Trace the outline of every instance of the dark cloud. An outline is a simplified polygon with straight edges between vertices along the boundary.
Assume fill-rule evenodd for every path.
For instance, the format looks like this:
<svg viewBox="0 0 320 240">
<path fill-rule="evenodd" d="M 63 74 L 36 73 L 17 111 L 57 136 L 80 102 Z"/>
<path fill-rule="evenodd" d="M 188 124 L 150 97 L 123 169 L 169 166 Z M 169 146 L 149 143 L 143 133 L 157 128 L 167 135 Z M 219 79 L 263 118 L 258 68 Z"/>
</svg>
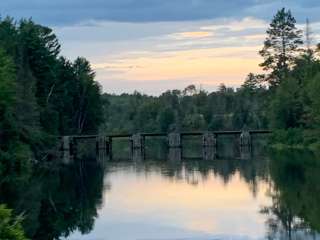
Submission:
<svg viewBox="0 0 320 240">
<path fill-rule="evenodd" d="M 249 15 L 256 17 L 269 18 L 273 11 L 282 6 L 286 6 L 292 8 L 299 16 L 304 14 L 308 11 L 314 10 L 315 13 L 310 13 L 311 17 L 319 17 L 315 10 L 320 7 L 320 0 L 218 0 L 27 0 L 0 0 L 0 11 L 1 15 L 10 15 L 19 18 L 23 17 L 27 18 L 31 17 L 37 21 L 45 24 L 56 25 L 65 25 L 94 20 L 98 20 L 125 22 L 145 22 L 168 21 L 181 21 L 211 19 L 229 17 L 238 18 Z"/>
</svg>

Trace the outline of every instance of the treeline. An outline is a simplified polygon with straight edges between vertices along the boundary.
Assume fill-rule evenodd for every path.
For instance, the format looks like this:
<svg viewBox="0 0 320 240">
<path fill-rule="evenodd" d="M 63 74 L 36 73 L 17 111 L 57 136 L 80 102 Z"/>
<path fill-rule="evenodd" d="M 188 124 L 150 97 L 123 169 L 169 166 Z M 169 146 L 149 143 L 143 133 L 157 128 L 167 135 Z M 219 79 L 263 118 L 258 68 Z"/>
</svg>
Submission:
<svg viewBox="0 0 320 240">
<path fill-rule="evenodd" d="M 267 123 L 266 112 L 264 106 L 266 105 L 265 96 L 267 92 L 266 88 L 253 89 L 247 84 L 236 91 L 232 88 L 228 88 L 222 84 L 216 92 L 209 93 L 203 90 L 197 89 L 194 85 L 190 85 L 182 91 L 179 90 L 167 91 L 158 97 L 143 95 L 137 92 L 133 94 L 123 94 L 119 96 L 114 95 L 104 94 L 103 97 L 107 104 L 105 108 L 105 123 L 102 129 L 107 132 L 147 132 L 158 131 L 165 132 L 178 130 L 179 131 L 208 130 L 222 130 L 241 129 L 245 127 L 259 129 L 267 127 Z"/>
<path fill-rule="evenodd" d="M 0 172 L 12 169 L 18 169 L 33 159 L 41 160 L 49 147 L 54 145 L 57 136 L 67 134 L 74 134 L 93 133 L 97 132 L 99 125 L 102 121 L 102 103 L 100 86 L 94 80 L 95 75 L 87 60 L 80 57 L 72 62 L 60 55 L 60 45 L 56 36 L 50 28 L 39 25 L 30 20 L 22 20 L 17 22 L 10 18 L 0 19 Z"/>
<path fill-rule="evenodd" d="M 318 130 L 320 126 L 320 75 L 319 46 L 313 46 L 310 27 L 308 21 L 305 33 L 296 27 L 296 21 L 289 10 L 283 8 L 276 13 L 266 32 L 267 36 L 263 48 L 259 53 L 263 57 L 263 61 L 260 65 L 264 71 L 263 75 L 250 73 L 242 86 L 237 89 L 229 88 L 222 84 L 217 91 L 209 93 L 191 85 L 182 91 L 178 90 L 167 91 L 158 97 L 143 95 L 137 92 L 133 94 L 123 94 L 119 96 L 106 94 L 103 96 L 106 103 L 104 111 L 106 118 L 103 130 L 109 132 L 160 131 L 185 130 L 225 130 L 251 128 L 259 129 L 268 128 L 275 130 L 274 141 L 291 145 L 300 144 L 310 145 L 316 142 L 320 135 Z"/>
</svg>

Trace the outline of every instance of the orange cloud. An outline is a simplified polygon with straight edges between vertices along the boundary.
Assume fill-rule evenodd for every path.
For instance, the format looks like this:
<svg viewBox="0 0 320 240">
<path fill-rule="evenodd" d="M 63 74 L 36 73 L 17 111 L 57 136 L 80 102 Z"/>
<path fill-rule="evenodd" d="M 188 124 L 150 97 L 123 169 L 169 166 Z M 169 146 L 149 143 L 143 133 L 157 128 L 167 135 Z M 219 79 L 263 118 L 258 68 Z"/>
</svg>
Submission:
<svg viewBox="0 0 320 240">
<path fill-rule="evenodd" d="M 123 58 L 120 60 L 93 65 L 98 70 L 108 66 L 108 70 L 112 70 L 112 66 L 116 69 L 122 69 L 122 71 L 115 73 L 115 78 L 126 80 L 142 81 L 152 81 L 182 79 L 193 79 L 195 84 L 202 84 L 217 85 L 222 82 L 228 85 L 240 85 L 244 80 L 246 76 L 249 72 L 257 72 L 261 71 L 258 65 L 261 60 L 257 53 L 260 47 L 256 46 L 254 47 L 238 47 L 220 48 L 198 49 L 194 49 L 182 51 L 159 53 L 155 52 L 140 54 L 136 57 Z M 129 68 L 126 66 L 141 66 L 138 68 Z M 104 75 L 101 72 L 99 76 Z"/>
</svg>

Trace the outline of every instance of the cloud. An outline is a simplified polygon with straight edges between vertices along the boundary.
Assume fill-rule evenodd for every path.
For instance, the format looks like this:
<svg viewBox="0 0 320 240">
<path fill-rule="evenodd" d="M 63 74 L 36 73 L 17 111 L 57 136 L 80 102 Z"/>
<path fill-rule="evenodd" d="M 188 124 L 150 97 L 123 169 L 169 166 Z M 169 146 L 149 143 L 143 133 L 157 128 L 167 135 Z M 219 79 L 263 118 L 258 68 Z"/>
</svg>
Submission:
<svg viewBox="0 0 320 240">
<path fill-rule="evenodd" d="M 315 20 L 319 20 L 318 11 L 320 7 L 320 2 L 317 0 L 284 0 L 280 1 L 276 0 L 198 0 L 89 0 L 57 0 L 53 1 L 43 0 L 11 0 L 9 1 L 0 1 L 0 11 L 1 15 L 11 15 L 15 17 L 32 17 L 36 20 L 44 24 L 57 25 L 67 25 L 95 21 L 141 22 L 186 21 L 226 18 L 242 18 L 246 16 L 258 17 L 268 19 L 278 9 L 284 6 L 292 9 L 295 14 L 300 18 L 309 16 Z"/>
<path fill-rule="evenodd" d="M 107 92 L 116 92 L 129 91 L 136 89 L 155 94 L 167 89 L 180 88 L 192 83 L 201 84 L 211 89 L 223 82 L 232 86 L 239 86 L 243 81 L 247 72 L 259 72 L 258 63 L 262 61 L 257 54 L 265 37 L 265 31 L 276 10 L 284 6 L 291 9 L 299 24 L 299 28 L 304 28 L 305 18 L 309 17 L 312 24 L 314 43 L 320 40 L 320 19 L 320 0 L 314 0 L 166 0 L 57 0 L 53 1 L 45 0 L 0 0 L 0 12 L 1 16 L 10 15 L 18 18 L 32 16 L 35 21 L 52 27 L 62 43 L 62 54 L 74 60 L 78 55 L 85 56 L 91 62 L 93 67 L 97 72 L 97 78 Z"/>
<path fill-rule="evenodd" d="M 237 21 L 233 19 L 229 20 L 209 20 L 189 22 L 159 23 L 136 23 L 104 22 L 91 26 L 84 25 L 78 26 L 59 27 L 55 30 L 64 43 L 63 53 L 69 56 L 76 53 L 86 56 L 90 61 L 97 74 L 97 79 L 103 87 L 104 91 L 120 93 L 123 91 L 130 92 L 137 90 L 155 94 L 167 89 L 182 88 L 190 84 L 201 84 L 204 88 L 212 90 L 222 82 L 230 86 L 240 86 L 248 72 L 259 72 L 258 64 L 261 60 L 257 53 L 262 44 L 267 23 L 258 19 L 246 17 Z"/>
<path fill-rule="evenodd" d="M 204 31 L 194 31 L 190 32 L 181 32 L 173 34 L 170 36 L 174 39 L 180 40 L 183 39 L 188 39 L 201 38 L 205 38 L 213 36 L 213 34 L 212 32 Z"/>
<path fill-rule="evenodd" d="M 254 47 L 233 47 L 235 48 L 203 49 L 196 49 L 173 52 L 156 53 L 152 52 L 136 57 L 131 57 L 111 60 L 94 66 L 97 73 L 97 78 L 107 92 L 121 92 L 120 86 L 125 86 L 126 91 L 138 90 L 140 89 L 153 94 L 167 89 L 176 88 L 181 88 L 190 84 L 201 85 L 211 90 L 223 82 L 232 86 L 240 86 L 248 73 L 252 71 L 259 72 L 258 64 L 260 59 L 257 54 L 257 49 Z M 138 67 L 128 68 L 128 66 L 140 66 Z M 103 66 L 108 66 L 108 68 L 103 68 Z"/>
<path fill-rule="evenodd" d="M 206 30 L 216 30 L 227 29 L 231 31 L 238 31 L 250 29 L 261 29 L 261 28 L 265 29 L 267 24 L 266 21 L 257 18 L 249 17 L 245 17 L 245 18 L 237 20 L 227 19 L 225 19 L 209 26 L 205 26 L 201 27 L 201 29 Z"/>
<path fill-rule="evenodd" d="M 257 19 L 251 18 L 246 18 L 238 21 L 233 20 L 213 21 L 212 20 L 188 22 L 158 23 L 134 23 L 102 22 L 92 26 L 82 25 L 78 26 L 56 27 L 54 29 L 58 37 L 63 42 L 63 54 L 73 59 L 79 55 L 86 56 L 95 64 L 116 58 L 117 59 L 142 56 L 146 53 L 152 52 L 157 59 L 158 54 L 173 52 L 182 50 L 195 49 L 215 48 L 231 46 L 252 46 L 261 45 L 263 39 L 259 39 L 258 34 L 263 38 L 267 23 Z M 249 27 L 251 23 L 253 27 Z"/>
</svg>

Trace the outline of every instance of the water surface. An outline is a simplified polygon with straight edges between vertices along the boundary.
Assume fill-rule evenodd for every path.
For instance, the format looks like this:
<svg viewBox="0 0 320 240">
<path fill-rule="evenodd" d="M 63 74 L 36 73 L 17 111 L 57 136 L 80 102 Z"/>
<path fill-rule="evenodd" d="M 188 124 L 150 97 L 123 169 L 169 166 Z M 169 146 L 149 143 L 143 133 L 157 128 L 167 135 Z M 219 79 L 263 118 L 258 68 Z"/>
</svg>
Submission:
<svg viewBox="0 0 320 240">
<path fill-rule="evenodd" d="M 1 181 L 0 202 L 6 203 L 18 213 L 24 212 L 25 216 L 24 228 L 31 239 L 58 239 L 85 240 L 116 239 L 123 240 L 148 239 L 152 240 L 165 239 L 275 239 L 320 239 L 318 233 L 320 229 L 320 162 L 314 154 L 304 152 L 258 153 L 252 150 L 251 158 L 242 158 L 240 151 L 233 151 L 234 158 L 223 156 L 223 150 L 218 159 L 207 161 L 197 157 L 197 153 L 191 158 L 174 159 L 162 158 L 164 154 L 159 151 L 161 158 L 154 157 L 143 160 L 122 159 L 104 160 L 87 157 L 78 158 L 66 165 L 49 163 L 48 167 L 42 167 L 30 174 L 13 176 Z"/>
</svg>

